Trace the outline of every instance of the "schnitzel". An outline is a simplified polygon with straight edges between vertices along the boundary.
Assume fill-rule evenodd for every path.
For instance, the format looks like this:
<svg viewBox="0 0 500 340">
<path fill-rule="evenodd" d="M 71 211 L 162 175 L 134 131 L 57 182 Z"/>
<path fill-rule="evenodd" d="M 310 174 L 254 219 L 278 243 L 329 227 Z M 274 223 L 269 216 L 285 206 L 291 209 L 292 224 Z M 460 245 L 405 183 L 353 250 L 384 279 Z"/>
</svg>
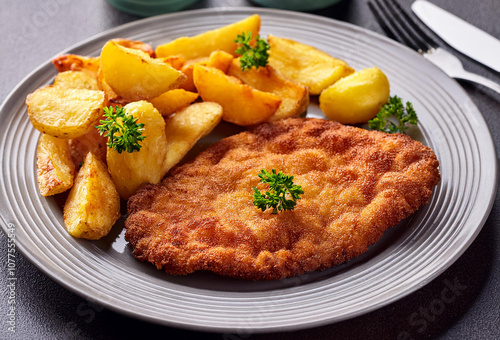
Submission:
<svg viewBox="0 0 500 340">
<path fill-rule="evenodd" d="M 410 215 L 429 200 L 433 188 L 440 180 L 437 158 L 431 149 L 405 135 L 370 131 L 322 119 L 302 118 L 291 118 L 271 123 L 263 124 L 214 144 L 191 161 L 172 170 L 159 185 L 145 185 L 128 202 L 129 215 L 125 223 L 127 239 L 134 249 L 134 254 L 139 260 L 151 262 L 168 273 L 180 275 L 205 270 L 232 277 L 254 280 L 280 279 L 341 264 L 363 253 L 382 236 L 384 231 Z M 253 205 L 253 187 L 265 189 L 258 176 L 261 169 L 281 171 L 294 177 L 294 183 L 302 186 L 304 193 L 293 210 L 272 214 L 270 210 L 263 212 Z"/>
</svg>

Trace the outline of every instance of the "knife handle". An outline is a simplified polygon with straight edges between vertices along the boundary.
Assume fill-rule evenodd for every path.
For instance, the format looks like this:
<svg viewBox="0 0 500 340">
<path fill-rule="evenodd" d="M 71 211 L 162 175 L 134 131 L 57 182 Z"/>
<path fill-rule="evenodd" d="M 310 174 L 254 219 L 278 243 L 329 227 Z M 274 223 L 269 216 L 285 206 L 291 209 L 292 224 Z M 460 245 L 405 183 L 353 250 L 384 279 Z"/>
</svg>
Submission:
<svg viewBox="0 0 500 340">
<path fill-rule="evenodd" d="M 460 74 L 461 75 L 454 77 L 457 79 L 461 79 L 480 84 L 491 89 L 499 94 L 500 94 L 500 85 L 486 78 L 481 76 L 474 73 L 468 72 L 464 70 L 464 72 Z"/>
<path fill-rule="evenodd" d="M 430 61 L 441 69 L 449 76 L 456 79 L 460 79 L 476 83 L 484 86 L 489 88 L 494 91 L 500 94 L 500 85 L 486 78 L 481 76 L 474 73 L 469 72 L 464 69 L 460 60 L 454 55 L 443 49 L 439 47 L 422 54 L 426 59 Z"/>
</svg>

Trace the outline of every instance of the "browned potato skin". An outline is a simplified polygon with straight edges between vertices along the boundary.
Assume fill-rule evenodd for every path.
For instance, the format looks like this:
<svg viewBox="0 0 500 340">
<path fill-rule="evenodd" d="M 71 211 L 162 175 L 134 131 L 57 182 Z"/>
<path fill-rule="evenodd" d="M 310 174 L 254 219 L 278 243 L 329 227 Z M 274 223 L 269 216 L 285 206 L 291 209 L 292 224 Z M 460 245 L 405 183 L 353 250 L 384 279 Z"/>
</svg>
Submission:
<svg viewBox="0 0 500 340">
<path fill-rule="evenodd" d="M 223 109 L 223 120 L 237 125 L 244 126 L 258 124 L 266 121 L 272 117 L 278 109 L 281 103 L 281 98 L 272 93 L 260 91 L 242 83 L 240 80 L 234 77 L 228 76 L 218 69 L 199 65 L 195 65 L 193 75 L 195 84 L 202 99 L 206 101 L 219 103 Z"/>
<path fill-rule="evenodd" d="M 232 54 L 222 51 L 215 51 L 213 52 L 212 52 L 208 59 L 206 63 L 206 66 L 216 68 L 220 70 L 224 73 L 227 73 L 232 63 L 234 58 Z"/>
<path fill-rule="evenodd" d="M 76 176 L 74 185 L 70 192 L 64 207 L 63 216 L 67 231 L 74 237 L 92 240 L 97 240 L 108 234 L 114 224 L 120 215 L 120 197 L 104 163 L 97 157 L 90 152 L 86 156 L 82 167 Z"/>
<path fill-rule="evenodd" d="M 96 76 L 100 67 L 100 57 L 88 57 L 72 54 L 68 55 L 64 55 L 58 56 L 52 60 L 52 62 L 58 72 L 70 71 L 80 71 L 84 70 L 92 72 Z"/>
<path fill-rule="evenodd" d="M 178 56 L 168 56 L 170 57 L 159 58 L 157 58 L 161 60 L 165 63 L 171 66 L 177 70 L 181 70 L 184 65 L 186 62 L 185 58 Z"/>
<path fill-rule="evenodd" d="M 76 169 L 79 169 L 82 165 L 87 154 L 91 152 L 104 163 L 106 164 L 106 148 L 107 138 L 100 135 L 97 129 L 93 129 L 85 135 L 73 139 L 69 139 L 68 143 L 70 150 L 72 159 Z"/>
<path fill-rule="evenodd" d="M 98 91 L 82 89 L 71 89 L 50 85 L 38 89 L 34 92 L 29 94 L 26 99 L 27 109 L 31 123 L 38 130 L 43 133 L 56 137 L 69 139 L 81 136 L 89 132 L 98 122 L 102 114 L 105 97 L 103 91 Z"/>
<path fill-rule="evenodd" d="M 282 100 L 281 104 L 276 112 L 270 119 L 270 121 L 293 117 L 297 117 L 306 112 L 309 102 L 309 95 L 307 87 L 291 81 L 284 77 L 271 66 L 261 67 L 257 69 L 253 67 L 244 71 L 240 67 L 240 58 L 233 60 L 227 73 L 228 75 L 236 77 L 241 80 L 246 84 L 258 90 L 273 93 L 279 96 Z"/>
<path fill-rule="evenodd" d="M 66 140 L 56 138 L 46 134 L 42 134 L 38 142 L 37 151 L 37 179 L 41 196 L 50 196 L 64 192 L 72 187 L 75 171 L 75 167 L 72 160 L 70 149 Z"/>
<path fill-rule="evenodd" d="M 113 39 L 112 41 L 119 45 L 129 48 L 140 50 L 146 53 L 151 57 L 155 57 L 155 53 L 153 47 L 149 44 L 145 43 L 141 41 L 136 41 L 127 39 L 123 39 L 119 38 L 117 39 Z"/>
</svg>

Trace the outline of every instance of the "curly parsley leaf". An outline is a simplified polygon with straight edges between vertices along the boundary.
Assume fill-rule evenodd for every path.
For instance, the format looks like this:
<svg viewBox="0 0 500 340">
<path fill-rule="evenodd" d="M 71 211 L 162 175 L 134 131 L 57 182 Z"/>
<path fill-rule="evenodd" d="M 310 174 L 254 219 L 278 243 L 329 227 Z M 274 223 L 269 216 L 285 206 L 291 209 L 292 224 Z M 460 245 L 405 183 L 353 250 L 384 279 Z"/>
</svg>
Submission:
<svg viewBox="0 0 500 340">
<path fill-rule="evenodd" d="M 253 187 L 254 192 L 253 195 L 254 200 L 253 203 L 256 207 L 264 211 L 268 209 L 273 208 L 272 214 L 276 214 L 280 211 L 287 210 L 293 210 L 296 205 L 297 200 L 301 199 L 300 195 L 304 193 L 302 187 L 293 183 L 294 177 L 285 175 L 281 170 L 277 174 L 275 169 L 270 173 L 263 168 L 258 176 L 261 182 L 269 185 L 269 190 L 264 193 L 260 192 L 257 188 Z"/>
<path fill-rule="evenodd" d="M 238 35 L 234 42 L 238 43 L 238 47 L 234 52 L 241 55 L 240 60 L 241 69 L 244 71 L 253 67 L 257 68 L 264 67 L 268 64 L 268 60 L 269 56 L 268 51 L 270 47 L 268 43 L 263 39 L 261 39 L 259 35 L 255 36 L 255 41 L 252 47 L 252 32 L 242 32 L 242 34 Z"/>
<path fill-rule="evenodd" d="M 417 115 L 413 107 L 412 103 L 408 102 L 407 101 L 404 107 L 402 101 L 398 96 L 391 96 L 387 104 L 383 106 L 374 118 L 368 122 L 371 130 L 378 130 L 389 133 L 404 133 L 409 127 L 409 125 L 416 125 L 418 121 Z M 389 119 L 394 116 L 398 119 L 398 123 L 396 124 Z"/>
<path fill-rule="evenodd" d="M 120 154 L 124 151 L 131 153 L 135 151 L 139 151 L 141 147 L 140 142 L 146 138 L 142 134 L 145 125 L 141 123 L 137 123 L 137 118 L 135 118 L 131 115 L 127 115 L 124 108 L 116 106 L 113 110 L 113 106 L 104 107 L 104 120 L 100 120 L 101 125 L 95 126 L 100 134 L 108 138 L 107 146 L 114 149 Z"/>
</svg>

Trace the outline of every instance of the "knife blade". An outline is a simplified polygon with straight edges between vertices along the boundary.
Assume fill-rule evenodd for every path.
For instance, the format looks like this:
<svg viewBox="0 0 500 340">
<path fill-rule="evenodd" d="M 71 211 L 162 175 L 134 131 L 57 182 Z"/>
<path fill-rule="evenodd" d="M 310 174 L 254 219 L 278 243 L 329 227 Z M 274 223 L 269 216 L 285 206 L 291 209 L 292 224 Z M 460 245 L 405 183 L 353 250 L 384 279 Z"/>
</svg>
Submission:
<svg viewBox="0 0 500 340">
<path fill-rule="evenodd" d="M 448 44 L 460 52 L 485 65 L 500 73 L 500 40 L 472 25 L 460 18 L 425 0 L 416 0 L 411 6 L 412 10 L 419 18 L 419 19 Z"/>
</svg>

